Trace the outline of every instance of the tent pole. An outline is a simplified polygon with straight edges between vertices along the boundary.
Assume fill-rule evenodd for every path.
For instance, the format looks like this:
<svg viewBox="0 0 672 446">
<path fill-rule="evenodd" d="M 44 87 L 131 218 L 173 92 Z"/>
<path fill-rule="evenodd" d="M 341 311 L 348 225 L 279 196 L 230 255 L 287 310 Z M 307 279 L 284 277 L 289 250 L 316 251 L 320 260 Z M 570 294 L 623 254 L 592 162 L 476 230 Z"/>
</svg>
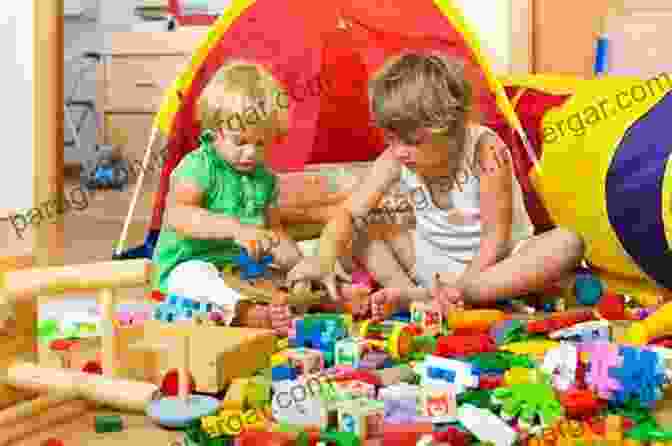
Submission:
<svg viewBox="0 0 672 446">
<path fill-rule="evenodd" d="M 151 151 L 158 133 L 158 126 L 153 126 L 149 142 L 147 146 L 142 165 L 134 193 L 131 202 L 128 213 L 126 217 L 118 245 L 117 244 L 116 255 L 119 255 L 123 252 L 130 224 L 140 193 L 144 181 L 145 173 L 148 168 L 151 155 Z"/>
</svg>

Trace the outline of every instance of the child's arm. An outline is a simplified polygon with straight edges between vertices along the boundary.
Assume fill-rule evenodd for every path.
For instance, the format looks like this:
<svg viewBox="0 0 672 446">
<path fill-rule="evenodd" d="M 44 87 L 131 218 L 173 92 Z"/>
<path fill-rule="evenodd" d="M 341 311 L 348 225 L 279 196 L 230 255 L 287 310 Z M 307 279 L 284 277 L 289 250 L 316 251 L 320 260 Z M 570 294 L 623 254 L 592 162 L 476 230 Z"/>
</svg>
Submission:
<svg viewBox="0 0 672 446">
<path fill-rule="evenodd" d="M 369 211 L 376 206 L 383 196 L 395 182 L 399 180 L 402 166 L 390 151 L 385 151 L 374 163 L 364 180 L 344 202 L 340 209 L 324 229 L 320 241 L 320 260 L 322 272 L 328 271 L 333 272 L 336 261 L 343 253 L 343 249 L 352 242 L 354 228 L 354 222 L 364 220 Z"/>
<path fill-rule="evenodd" d="M 512 164 L 508 149 L 502 140 L 495 135 L 487 133 L 479 141 L 477 149 L 480 162 L 480 210 L 482 230 L 482 236 L 479 252 L 460 279 L 460 283 L 463 283 L 487 268 L 500 261 L 508 255 L 510 248 L 510 238 L 513 216 L 513 187 Z"/>
<path fill-rule="evenodd" d="M 276 234 L 279 243 L 273 249 L 274 262 L 281 266 L 284 269 L 289 270 L 298 264 L 303 257 L 296 241 L 291 238 L 287 232 L 283 223 L 282 215 L 280 210 L 277 206 L 273 205 L 266 210 L 266 219 L 268 227 Z"/>
<path fill-rule="evenodd" d="M 253 226 L 241 224 L 238 219 L 215 214 L 202 207 L 204 192 L 197 186 L 185 181 L 172 183 L 167 199 L 167 205 L 165 215 L 165 222 L 181 234 L 197 239 L 232 239 L 242 246 L 247 246 L 249 241 L 263 239 L 262 230 Z"/>
</svg>

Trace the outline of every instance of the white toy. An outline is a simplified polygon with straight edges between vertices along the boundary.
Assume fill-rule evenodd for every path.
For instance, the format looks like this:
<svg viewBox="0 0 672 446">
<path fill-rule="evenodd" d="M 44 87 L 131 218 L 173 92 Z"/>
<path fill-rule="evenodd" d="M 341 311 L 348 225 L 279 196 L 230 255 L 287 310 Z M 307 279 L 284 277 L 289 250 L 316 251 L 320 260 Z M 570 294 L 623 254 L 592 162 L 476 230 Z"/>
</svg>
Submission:
<svg viewBox="0 0 672 446">
<path fill-rule="evenodd" d="M 551 350 L 546 353 L 541 369 L 545 373 L 552 377 L 554 387 L 562 391 L 567 391 L 576 382 L 576 378 L 578 355 L 578 351 L 575 345 L 565 342 L 558 347 Z"/>
<path fill-rule="evenodd" d="M 495 446 L 511 446 L 516 442 L 518 435 L 508 424 L 498 417 L 487 410 L 478 408 L 472 405 L 464 404 L 458 410 L 458 421 L 482 442 L 487 442 L 491 443 Z"/>
<path fill-rule="evenodd" d="M 431 385 L 441 386 L 447 383 L 452 384 L 455 390 L 455 394 L 458 395 L 470 388 L 474 388 L 478 387 L 479 379 L 477 375 L 473 372 L 473 368 L 471 364 L 466 362 L 429 355 L 424 361 L 416 366 L 416 371 L 421 377 L 422 386 Z"/>
<path fill-rule="evenodd" d="M 578 342 L 588 342 L 603 341 L 607 342 L 611 340 L 610 326 L 609 322 L 605 320 L 596 320 L 576 324 L 570 327 L 552 332 L 548 335 L 552 339 L 563 339 Z"/>
</svg>

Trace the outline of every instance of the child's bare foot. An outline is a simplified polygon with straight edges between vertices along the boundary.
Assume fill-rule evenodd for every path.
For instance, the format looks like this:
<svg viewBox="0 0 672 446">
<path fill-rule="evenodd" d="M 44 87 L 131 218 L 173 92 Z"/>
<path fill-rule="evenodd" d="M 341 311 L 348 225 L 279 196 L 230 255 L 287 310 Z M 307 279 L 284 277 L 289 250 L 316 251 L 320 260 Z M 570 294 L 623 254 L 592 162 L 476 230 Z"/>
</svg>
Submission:
<svg viewBox="0 0 672 446">
<path fill-rule="evenodd" d="M 398 311 L 400 304 L 403 291 L 398 288 L 385 288 L 376 292 L 371 295 L 371 305 L 372 319 L 377 322 L 385 320 Z"/>
</svg>

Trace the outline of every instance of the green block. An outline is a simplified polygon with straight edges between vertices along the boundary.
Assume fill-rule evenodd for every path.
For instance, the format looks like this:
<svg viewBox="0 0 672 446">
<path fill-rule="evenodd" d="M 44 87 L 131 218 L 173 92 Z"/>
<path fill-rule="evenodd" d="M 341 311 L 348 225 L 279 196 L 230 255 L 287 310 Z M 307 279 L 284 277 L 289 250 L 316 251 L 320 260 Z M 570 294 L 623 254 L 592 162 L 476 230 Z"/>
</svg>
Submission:
<svg viewBox="0 0 672 446">
<path fill-rule="evenodd" d="M 118 415 L 109 415 L 104 416 L 95 416 L 95 430 L 97 433 L 114 432 L 119 432 L 123 430 L 123 423 L 121 417 Z"/>
</svg>

